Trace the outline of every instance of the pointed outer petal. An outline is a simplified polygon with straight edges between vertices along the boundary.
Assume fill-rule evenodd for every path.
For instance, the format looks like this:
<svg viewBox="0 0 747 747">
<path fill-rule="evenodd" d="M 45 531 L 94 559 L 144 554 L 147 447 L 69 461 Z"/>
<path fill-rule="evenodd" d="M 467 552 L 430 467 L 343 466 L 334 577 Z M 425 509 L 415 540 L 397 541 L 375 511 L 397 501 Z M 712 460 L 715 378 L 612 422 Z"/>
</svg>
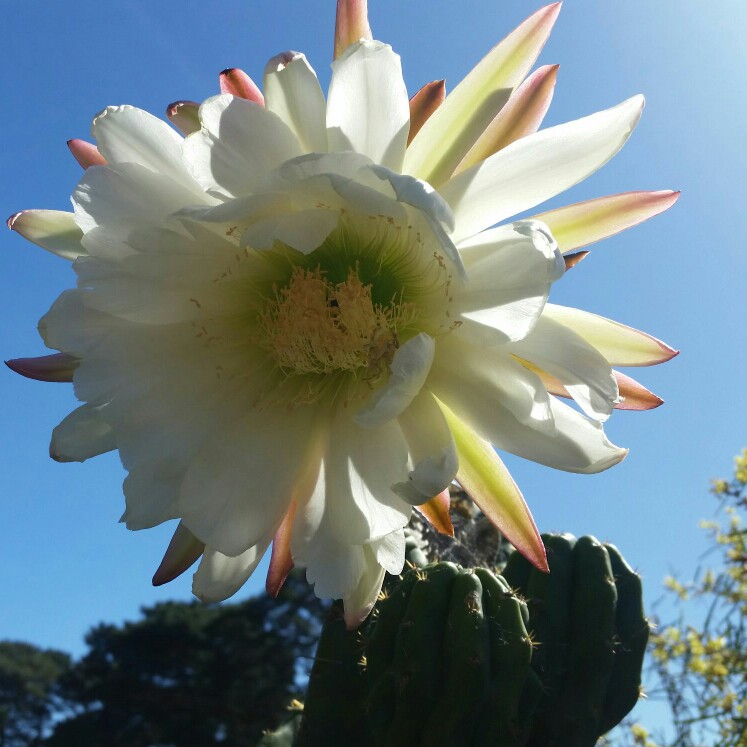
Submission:
<svg viewBox="0 0 747 747">
<path fill-rule="evenodd" d="M 479 163 L 516 140 L 538 131 L 552 100 L 559 65 L 540 67 L 519 86 L 454 171 L 455 175 Z"/>
<path fill-rule="evenodd" d="M 152 586 L 161 586 L 174 580 L 192 566 L 194 562 L 202 556 L 205 546 L 180 522 L 177 527 L 164 556 L 152 579 Z"/>
<path fill-rule="evenodd" d="M 545 549 L 529 509 L 518 487 L 490 444 L 479 437 L 446 406 L 440 403 L 456 443 L 460 466 L 457 481 L 487 517 L 530 563 L 542 571 L 549 572 Z"/>
<path fill-rule="evenodd" d="M 79 364 L 79 360 L 73 356 L 63 353 L 58 353 L 34 358 L 24 358 L 5 361 L 6 365 L 16 373 L 30 379 L 47 382 L 62 383 L 72 383 L 73 375 Z"/>
<path fill-rule="evenodd" d="M 380 42 L 363 40 L 352 44 L 334 64 L 328 95 L 326 121 L 330 151 L 354 151 L 365 155 L 396 172 L 401 172 L 409 128 L 409 103 L 402 73 L 400 57 L 392 51 L 391 47 Z"/>
<path fill-rule="evenodd" d="M 333 59 L 335 60 L 341 56 L 348 47 L 362 39 L 369 40 L 373 39 L 368 19 L 367 6 L 367 0 L 338 0 L 337 5 Z"/>
<path fill-rule="evenodd" d="M 354 590 L 349 594 L 343 597 L 344 613 L 344 621 L 348 630 L 354 630 L 366 619 L 375 605 L 385 577 L 385 569 L 372 557 L 373 551 L 364 545 L 364 552 L 366 560 L 365 568 Z"/>
<path fill-rule="evenodd" d="M 454 310 L 465 323 L 459 333 L 488 345 L 521 339 L 530 331 L 544 308 L 552 283 L 564 274 L 564 263 L 552 236 L 542 223 L 529 221 L 520 221 L 484 232 L 461 245 L 459 250 L 467 271 L 467 282 L 454 293 Z"/>
<path fill-rule="evenodd" d="M 187 167 L 195 178 L 204 188 L 232 196 L 241 196 L 254 192 L 265 174 L 290 159 L 300 155 L 302 151 L 295 136 L 278 116 L 255 103 L 227 95 L 220 95 L 208 99 L 200 106 L 201 131 L 184 139 L 182 150 Z"/>
<path fill-rule="evenodd" d="M 186 101 L 177 101 L 168 105 L 166 109 L 166 115 L 170 122 L 185 136 L 189 135 L 200 130 L 201 127 L 199 117 L 199 102 Z"/>
<path fill-rule="evenodd" d="M 272 598 L 277 598 L 285 580 L 294 566 L 291 550 L 292 529 L 298 503 L 292 501 L 289 509 L 274 536 L 272 546 L 271 558 L 266 579 L 266 591 Z"/>
<path fill-rule="evenodd" d="M 449 536 L 454 537 L 454 528 L 450 518 L 450 497 L 448 488 L 425 503 L 415 507 L 439 533 Z"/>
<path fill-rule="evenodd" d="M 445 81 L 442 79 L 425 84 L 410 100 L 409 104 L 410 108 L 410 126 L 408 136 L 408 146 L 428 119 L 445 100 Z"/>
<path fill-rule="evenodd" d="M 544 312 L 547 317 L 561 323 L 582 337 L 595 348 L 614 366 L 649 366 L 665 362 L 678 355 L 678 351 L 648 334 L 609 319 L 578 309 L 551 304 L 546 304 Z"/>
<path fill-rule="evenodd" d="M 608 442 L 601 425 L 547 394 L 538 377 L 510 358 L 502 359 L 488 350 L 480 358 L 475 347 L 470 355 L 465 352 L 465 346 L 458 347 L 450 340 L 448 348 L 442 343 L 427 385 L 439 400 L 453 410 L 468 427 L 497 448 L 554 468 L 577 473 L 596 473 L 618 464 L 628 452 Z"/>
<path fill-rule="evenodd" d="M 614 410 L 641 411 L 655 409 L 665 402 L 638 382 L 618 371 L 612 371 L 617 382 L 620 395 L 620 401 L 614 405 Z M 527 361 L 519 360 L 525 367 L 537 374 L 549 393 L 560 397 L 571 398 L 570 394 L 560 381 L 546 372 L 538 368 Z"/>
<path fill-rule="evenodd" d="M 579 251 L 574 253 L 565 255 L 564 257 L 565 267 L 566 271 L 570 270 L 587 257 L 589 253 L 588 251 Z"/>
<path fill-rule="evenodd" d="M 564 124 L 543 130 L 516 141 L 483 162 L 461 173 L 439 188 L 441 195 L 450 203 L 458 223 L 452 237 L 456 243 L 481 231 L 510 216 L 528 209 L 566 190 L 591 175 L 613 157 L 623 146 L 640 118 L 644 103 L 643 96 L 635 96 L 613 108 Z"/>
<path fill-rule="evenodd" d="M 277 241 L 289 246 L 304 254 L 308 254 L 317 249 L 338 225 L 340 214 L 337 210 L 322 208 L 313 208 L 266 218 L 258 221 L 250 226 L 242 236 L 241 247 L 247 246 L 260 250 L 271 249 Z"/>
<path fill-rule="evenodd" d="M 372 394 L 363 408 L 358 411 L 354 417 L 354 422 L 365 428 L 374 428 L 380 426 L 401 415 L 412 403 L 422 389 L 433 361 L 435 350 L 435 340 L 425 333 L 419 333 L 397 349 L 390 365 L 390 374 L 386 384 Z"/>
<path fill-rule="evenodd" d="M 437 187 L 451 177 L 455 169 L 506 102 L 511 92 L 523 79 L 530 70 L 546 41 L 560 9 L 560 2 L 544 7 L 535 13 L 488 53 L 446 99 L 444 103 L 425 124 L 408 148 L 403 170 L 428 182 Z"/>
<path fill-rule="evenodd" d="M 679 199 L 680 192 L 667 190 L 659 191 L 638 191 L 607 196 L 571 205 L 539 214 L 535 217 L 548 225 L 564 253 L 590 244 L 616 234 L 660 214 L 672 206 Z"/>
<path fill-rule="evenodd" d="M 606 359 L 598 350 L 569 328 L 543 315 L 538 320 L 531 332 L 522 340 L 510 343 L 505 347 L 506 351 L 527 361 L 559 380 L 577 403 L 585 414 L 594 419 L 603 422 L 608 418 L 619 399 L 617 382 Z"/>
<path fill-rule="evenodd" d="M 106 165 L 107 161 L 100 153 L 96 145 L 80 139 L 71 139 L 66 142 L 73 156 L 81 167 L 85 169 L 93 165 Z"/>
<path fill-rule="evenodd" d="M 272 537 L 303 479 L 316 434 L 314 428 L 314 408 L 307 407 L 288 412 L 269 408 L 244 414 L 235 425 L 210 438 L 195 455 L 185 473 L 179 497 L 179 510 L 186 526 L 206 544 L 227 555 L 236 556 L 261 541 L 267 533 Z"/>
<path fill-rule="evenodd" d="M 116 445 L 112 428 L 104 419 L 101 414 L 101 408 L 90 405 L 84 405 L 71 412 L 53 431 L 50 446 L 50 457 L 54 460 L 62 463 L 73 462 L 82 462 L 92 457 L 114 450 Z"/>
<path fill-rule="evenodd" d="M 458 467 L 458 459 L 452 435 L 441 411 L 433 395 L 426 391 L 421 391 L 408 408 L 399 416 L 398 421 L 408 445 L 411 461 L 415 467 L 409 474 L 408 482 L 395 485 L 394 489 L 402 498 L 415 505 L 423 504 L 448 488 L 455 478 Z"/>
<path fill-rule="evenodd" d="M 268 109 L 278 115 L 295 134 L 303 150 L 310 152 L 327 152 L 326 115 L 326 101 L 317 77 L 304 55 L 296 52 L 286 52 L 271 59 L 265 68 L 264 79 L 265 102 Z"/>
<path fill-rule="evenodd" d="M 229 94 L 236 97 L 253 102 L 263 107 L 265 103 L 263 94 L 254 82 L 243 70 L 236 68 L 229 68 L 221 72 L 219 78 L 219 82 L 221 94 Z"/>
<path fill-rule="evenodd" d="M 17 232 L 29 241 L 64 259 L 73 260 L 88 253 L 80 244 L 83 233 L 74 220 L 74 214 L 69 212 L 53 210 L 25 210 L 11 216 L 7 221 L 8 228 Z"/>
<path fill-rule="evenodd" d="M 219 552 L 210 546 L 206 546 L 199 566 L 193 577 L 192 592 L 197 598 L 206 603 L 221 602 L 235 594 L 250 577 L 260 562 L 270 543 L 270 538 L 265 538 L 257 544 L 237 556 L 227 556 Z"/>
<path fill-rule="evenodd" d="M 622 373 L 614 370 L 613 372 L 618 384 L 621 400 L 615 407 L 616 409 L 625 410 L 641 411 L 653 409 L 664 403 L 665 401 L 650 391 L 638 382 Z"/>
</svg>

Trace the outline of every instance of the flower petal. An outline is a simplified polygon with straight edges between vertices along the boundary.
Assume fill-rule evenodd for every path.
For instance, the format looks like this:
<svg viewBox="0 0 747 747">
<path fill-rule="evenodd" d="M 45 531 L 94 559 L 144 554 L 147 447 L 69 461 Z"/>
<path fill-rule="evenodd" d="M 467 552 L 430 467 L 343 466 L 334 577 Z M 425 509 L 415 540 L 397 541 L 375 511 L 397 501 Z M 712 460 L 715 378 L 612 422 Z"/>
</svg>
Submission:
<svg viewBox="0 0 747 747">
<path fill-rule="evenodd" d="M 455 175 L 477 164 L 520 138 L 533 133 L 538 130 L 551 103 L 559 65 L 541 67 L 536 71 L 519 86 L 454 171 Z"/>
<path fill-rule="evenodd" d="M 388 45 L 373 41 L 359 41 L 350 46 L 341 57 L 334 62 L 327 103 L 327 126 L 330 151 L 353 151 L 365 155 L 396 172 L 400 172 L 405 152 L 409 127 L 409 106 L 406 88 L 403 80 L 400 59 Z"/>
<path fill-rule="evenodd" d="M 50 457 L 59 462 L 81 462 L 98 455 L 114 450 L 117 446 L 112 428 L 101 415 L 101 408 L 87 404 L 78 408 L 65 417 L 53 431 L 50 447 Z"/>
<path fill-rule="evenodd" d="M 288 575 L 293 568 L 294 564 L 291 553 L 291 543 L 292 531 L 297 505 L 294 500 L 288 510 L 273 538 L 271 559 L 266 579 L 266 591 L 273 599 L 277 597 Z"/>
<path fill-rule="evenodd" d="M 266 174 L 291 158 L 301 155 L 302 151 L 297 139 L 280 117 L 255 103 L 228 95 L 221 95 L 207 99 L 200 107 L 201 130 L 184 139 L 182 150 L 187 167 L 203 188 L 230 196 L 241 196 L 254 192 Z"/>
<path fill-rule="evenodd" d="M 560 2 L 539 10 L 512 32 L 487 55 L 447 97 L 443 104 L 425 124 L 408 148 L 403 170 L 428 182 L 437 187 L 450 178 L 458 165 L 508 99 L 511 92 L 528 73 L 547 39 L 560 9 Z"/>
<path fill-rule="evenodd" d="M 210 603 L 223 601 L 236 593 L 250 577 L 260 562 L 269 545 L 270 539 L 266 537 L 255 545 L 237 556 L 227 556 L 206 545 L 198 570 L 193 576 L 192 593 L 203 602 Z"/>
<path fill-rule="evenodd" d="M 445 85 L 445 81 L 442 79 L 425 84 L 410 100 L 409 104 L 410 108 L 410 126 L 408 134 L 408 145 L 409 145 L 425 123 L 441 104 L 444 102 L 446 93 Z"/>
<path fill-rule="evenodd" d="M 263 94 L 254 82 L 243 70 L 236 68 L 230 68 L 222 71 L 219 76 L 219 83 L 221 94 L 227 94 L 256 103 L 260 106 L 264 106 L 265 103 Z"/>
<path fill-rule="evenodd" d="M 618 384 L 621 401 L 616 405 L 616 409 L 640 411 L 653 409 L 663 404 L 664 400 L 659 397 L 638 382 L 622 373 L 617 371 L 612 371 Z"/>
<path fill-rule="evenodd" d="M 265 68 L 264 79 L 265 102 L 268 109 L 278 115 L 296 136 L 303 150 L 310 152 L 327 152 L 326 115 L 326 102 L 316 75 L 303 54 L 295 52 L 286 52 L 271 59 Z"/>
<path fill-rule="evenodd" d="M 24 358 L 5 361 L 6 365 L 16 373 L 30 379 L 41 381 L 69 383 L 73 382 L 73 375 L 79 364 L 79 359 L 64 353 L 58 353 L 34 358 Z"/>
<path fill-rule="evenodd" d="M 425 333 L 419 333 L 397 349 L 390 365 L 390 374 L 386 384 L 374 393 L 363 408 L 356 413 L 354 420 L 358 425 L 368 428 L 380 426 L 398 416 L 408 408 L 420 391 L 426 379 L 433 360 L 436 344 L 434 339 Z"/>
<path fill-rule="evenodd" d="M 562 192 L 591 175 L 615 155 L 623 146 L 640 118 L 644 103 L 643 96 L 635 96 L 613 108 L 521 138 L 481 163 L 455 176 L 439 189 L 454 211 L 457 226 L 452 237 L 456 243 L 477 233 L 510 216 L 528 209 Z"/>
<path fill-rule="evenodd" d="M 163 558 L 152 579 L 153 586 L 160 586 L 170 582 L 175 579 L 191 567 L 202 555 L 205 547 L 180 521 Z"/>
<path fill-rule="evenodd" d="M 619 397 L 618 387 L 608 362 L 599 351 L 567 327 L 543 315 L 525 338 L 507 345 L 506 350 L 546 371 L 561 382 L 565 388 L 588 416 L 603 422 L 608 418 Z"/>
<path fill-rule="evenodd" d="M 81 167 L 85 169 L 93 165 L 106 165 L 107 161 L 100 153 L 97 147 L 93 144 L 80 139 L 70 139 L 67 144 L 73 156 Z"/>
<path fill-rule="evenodd" d="M 337 0 L 337 6 L 333 57 L 335 60 L 343 54 L 348 47 L 362 39 L 372 40 L 372 33 L 368 22 L 367 5 L 367 0 Z"/>
<path fill-rule="evenodd" d="M 540 570 L 549 572 L 544 546 L 531 514 L 519 489 L 506 468 L 489 443 L 480 438 L 446 406 L 440 403 L 456 443 L 460 465 L 457 480 L 482 511 L 521 554 Z"/>
<path fill-rule="evenodd" d="M 247 228 L 242 237 L 241 245 L 261 250 L 271 249 L 277 241 L 289 246 L 304 254 L 308 254 L 317 249 L 338 225 L 340 217 L 339 211 L 322 208 L 314 208 L 273 216 L 258 221 Z"/>
<path fill-rule="evenodd" d="M 564 274 L 564 263 L 552 237 L 543 224 L 529 221 L 521 221 L 482 233 L 470 240 L 461 244 L 459 250 L 465 265 L 468 278 L 463 287 L 454 291 L 454 309 L 462 321 L 470 321 L 459 332 L 464 335 L 471 335 L 485 344 L 494 344 L 523 338 L 532 329 L 546 303 L 552 283 Z"/>
<path fill-rule="evenodd" d="M 343 597 L 345 626 L 349 630 L 354 630 L 367 618 L 374 606 L 382 587 L 386 571 L 376 562 L 367 557 L 366 566 L 355 589 Z"/>
<path fill-rule="evenodd" d="M 414 469 L 410 472 L 408 481 L 395 485 L 395 491 L 408 502 L 417 505 L 425 503 L 449 488 L 456 475 L 458 467 L 458 459 L 453 439 L 443 415 L 433 395 L 426 391 L 421 391 L 406 410 L 399 416 L 398 421 L 407 442 Z"/>
<path fill-rule="evenodd" d="M 670 208 L 679 198 L 680 193 L 669 190 L 647 192 L 643 191 L 623 193 L 594 199 L 538 214 L 535 218 L 544 222 L 549 226 L 559 246 L 564 253 L 580 248 L 613 235 L 647 220 Z"/>
<path fill-rule="evenodd" d="M 168 105 L 166 109 L 166 115 L 170 122 L 185 136 L 189 135 L 200 130 L 199 109 L 199 103 L 191 101 L 177 101 Z"/>
<path fill-rule="evenodd" d="M 594 347 L 614 366 L 649 366 L 668 361 L 680 352 L 648 334 L 609 319 L 578 309 L 551 304 L 546 304 L 544 312 L 548 317 L 568 327 Z"/>
<path fill-rule="evenodd" d="M 73 213 L 54 210 L 26 210 L 15 214 L 8 219 L 7 224 L 10 229 L 15 231 L 31 242 L 64 259 L 73 260 L 88 254 L 81 244 L 82 232 L 75 221 Z"/>
<path fill-rule="evenodd" d="M 449 536 L 454 537 L 454 528 L 450 518 L 450 495 L 448 488 L 425 503 L 415 507 L 424 516 L 434 529 L 440 533 Z"/>
</svg>

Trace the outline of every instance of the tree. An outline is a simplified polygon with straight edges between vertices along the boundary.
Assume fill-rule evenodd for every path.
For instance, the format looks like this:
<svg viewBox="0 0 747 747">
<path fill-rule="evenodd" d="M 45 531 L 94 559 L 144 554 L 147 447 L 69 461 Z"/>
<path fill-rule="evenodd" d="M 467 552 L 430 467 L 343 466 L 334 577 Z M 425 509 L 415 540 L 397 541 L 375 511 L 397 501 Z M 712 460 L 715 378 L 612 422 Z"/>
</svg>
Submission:
<svg viewBox="0 0 747 747">
<path fill-rule="evenodd" d="M 44 650 L 27 643 L 4 641 L 0 643 L 0 747 L 24 747 L 41 744 L 44 737 L 50 731 L 53 718 L 62 707 L 59 696 L 58 681 L 63 674 L 71 669 L 71 661 L 68 654 L 52 649 Z"/>
<path fill-rule="evenodd" d="M 238 605 L 206 606 L 199 603 L 163 603 L 143 610 L 143 619 L 118 626 L 102 624 L 93 629 L 85 639 L 90 649 L 63 681 L 65 695 L 80 705 L 76 716 L 60 723 L 47 743 L 51 747 L 74 747 L 89 743 L 109 747 L 199 746 L 222 745 L 237 747 L 256 744 L 265 728 L 276 726 L 290 700 L 299 694 L 306 662 L 311 657 L 318 635 L 323 609 L 310 587 L 296 574 L 290 575 L 277 601 L 263 595 Z"/>
<path fill-rule="evenodd" d="M 721 550 L 722 566 L 718 571 L 708 569 L 687 585 L 669 577 L 665 582 L 669 594 L 681 603 L 701 600 L 707 604 L 702 624 L 698 625 L 682 616 L 674 623 L 661 627 L 651 638 L 652 666 L 662 686 L 651 695 L 662 693 L 670 704 L 675 732 L 672 747 L 691 747 L 705 745 L 724 747 L 744 747 L 747 743 L 747 525 L 747 448 L 735 460 L 735 473 L 732 480 L 713 480 L 712 491 L 722 505 L 726 520 L 703 522 L 703 526 L 711 535 L 714 550 Z M 642 747 L 658 747 L 644 727 L 635 723 L 628 734 L 635 745 Z"/>
</svg>

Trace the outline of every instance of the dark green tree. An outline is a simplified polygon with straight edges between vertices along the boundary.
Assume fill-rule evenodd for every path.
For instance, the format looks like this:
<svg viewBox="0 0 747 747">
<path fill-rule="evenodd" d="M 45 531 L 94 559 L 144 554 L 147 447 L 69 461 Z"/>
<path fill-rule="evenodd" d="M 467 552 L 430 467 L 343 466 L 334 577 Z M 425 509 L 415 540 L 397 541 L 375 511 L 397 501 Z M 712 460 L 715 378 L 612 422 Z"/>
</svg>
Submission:
<svg viewBox="0 0 747 747">
<path fill-rule="evenodd" d="M 0 747 L 26 747 L 40 744 L 50 730 L 54 716 L 62 711 L 63 704 L 60 698 L 58 682 L 61 676 L 71 669 L 71 661 L 68 654 L 54 650 L 44 650 L 27 643 L 4 641 L 0 643 Z"/>
<path fill-rule="evenodd" d="M 46 744 L 52 747 L 76 747 L 92 743 L 101 747 L 208 746 L 241 747 L 255 744 L 264 729 L 279 723 L 289 702 L 301 693 L 306 661 L 310 661 L 317 638 L 324 609 L 302 577 L 292 573 L 276 601 L 263 594 L 238 605 L 206 606 L 199 603 L 163 603 L 143 610 L 143 619 L 118 626 L 100 624 L 87 635 L 89 651 L 63 680 L 65 696 L 80 705 L 77 715 L 60 723 Z"/>
</svg>

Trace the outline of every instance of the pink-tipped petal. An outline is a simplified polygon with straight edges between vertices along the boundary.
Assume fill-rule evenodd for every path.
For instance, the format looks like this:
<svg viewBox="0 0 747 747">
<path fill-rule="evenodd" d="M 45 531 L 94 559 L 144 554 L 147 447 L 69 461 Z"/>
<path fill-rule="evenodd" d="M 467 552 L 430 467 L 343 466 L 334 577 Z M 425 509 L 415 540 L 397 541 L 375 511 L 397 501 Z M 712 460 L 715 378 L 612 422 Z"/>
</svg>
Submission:
<svg viewBox="0 0 747 747">
<path fill-rule="evenodd" d="M 254 82 L 243 70 L 236 68 L 230 68 L 221 72 L 219 78 L 220 89 L 221 93 L 233 95 L 237 97 L 251 101 L 264 107 L 264 96 L 258 87 Z"/>
<path fill-rule="evenodd" d="M 455 171 L 457 173 L 482 161 L 521 137 L 534 133 L 538 130 L 551 103 L 557 77 L 558 65 L 540 67 L 519 86 L 464 158 Z"/>
<path fill-rule="evenodd" d="M 291 544 L 292 528 L 297 506 L 294 500 L 276 532 L 273 540 L 270 563 L 266 579 L 266 591 L 273 599 L 277 597 L 288 575 L 294 566 L 290 548 Z"/>
<path fill-rule="evenodd" d="M 530 563 L 543 572 L 549 572 L 545 548 L 530 511 L 518 487 L 490 443 L 482 439 L 441 402 L 440 404 L 453 435 L 459 457 L 458 482 L 487 517 Z"/>
<path fill-rule="evenodd" d="M 337 60 L 350 45 L 362 39 L 372 40 L 373 38 L 368 19 L 367 6 L 367 0 L 338 0 L 336 18 L 334 44 L 333 59 Z"/>
<path fill-rule="evenodd" d="M 510 98 L 511 94 L 529 72 L 547 40 L 560 10 L 560 2 L 539 9 L 491 50 L 453 90 L 413 140 L 407 151 L 404 164 L 404 172 L 421 179 L 437 187 L 448 180 L 494 118 Z"/>
<path fill-rule="evenodd" d="M 14 214 L 7 219 L 8 228 L 18 233 L 29 241 L 62 258 L 73 261 L 79 257 L 87 254 L 81 243 L 83 233 L 76 223 L 74 214 L 70 212 L 39 209 L 37 210 L 25 210 Z"/>
<path fill-rule="evenodd" d="M 71 139 L 66 142 L 73 156 L 81 167 L 86 169 L 91 166 L 106 165 L 107 161 L 100 153 L 96 145 L 80 139 Z"/>
<path fill-rule="evenodd" d="M 566 271 L 570 270 L 587 257 L 590 251 L 580 251 L 570 254 L 564 255 L 565 267 Z"/>
<path fill-rule="evenodd" d="M 199 118 L 199 103 L 185 100 L 173 102 L 166 107 L 166 115 L 170 122 L 185 136 L 189 135 L 200 130 L 201 126 Z"/>
<path fill-rule="evenodd" d="M 538 214 L 534 218 L 548 224 L 562 252 L 568 252 L 609 237 L 658 215 L 672 206 L 679 199 L 680 191 L 662 190 L 660 191 L 637 191 L 607 196 L 575 204 Z"/>
<path fill-rule="evenodd" d="M 16 359 L 5 361 L 6 365 L 16 373 L 30 379 L 47 382 L 62 383 L 69 383 L 73 381 L 73 374 L 79 364 L 79 360 L 67 354 L 59 353 L 40 357 Z"/>
<path fill-rule="evenodd" d="M 445 100 L 445 82 L 443 79 L 428 83 L 421 88 L 410 100 L 410 126 L 408 138 L 408 145 L 428 119 Z"/>
<path fill-rule="evenodd" d="M 159 586 L 167 583 L 175 579 L 187 570 L 202 556 L 205 545 L 201 542 L 180 522 L 177 527 L 167 549 L 163 559 L 152 579 L 153 586 Z"/>
<path fill-rule="evenodd" d="M 613 370 L 613 374 L 618 384 L 619 391 L 622 401 L 614 406 L 616 409 L 633 411 L 643 411 L 656 408 L 663 404 L 665 401 L 653 393 L 638 382 L 624 374 L 618 371 Z"/>
<path fill-rule="evenodd" d="M 454 537 L 454 528 L 450 516 L 450 496 L 448 488 L 436 496 L 425 503 L 415 507 L 439 533 L 449 536 Z"/>
</svg>

